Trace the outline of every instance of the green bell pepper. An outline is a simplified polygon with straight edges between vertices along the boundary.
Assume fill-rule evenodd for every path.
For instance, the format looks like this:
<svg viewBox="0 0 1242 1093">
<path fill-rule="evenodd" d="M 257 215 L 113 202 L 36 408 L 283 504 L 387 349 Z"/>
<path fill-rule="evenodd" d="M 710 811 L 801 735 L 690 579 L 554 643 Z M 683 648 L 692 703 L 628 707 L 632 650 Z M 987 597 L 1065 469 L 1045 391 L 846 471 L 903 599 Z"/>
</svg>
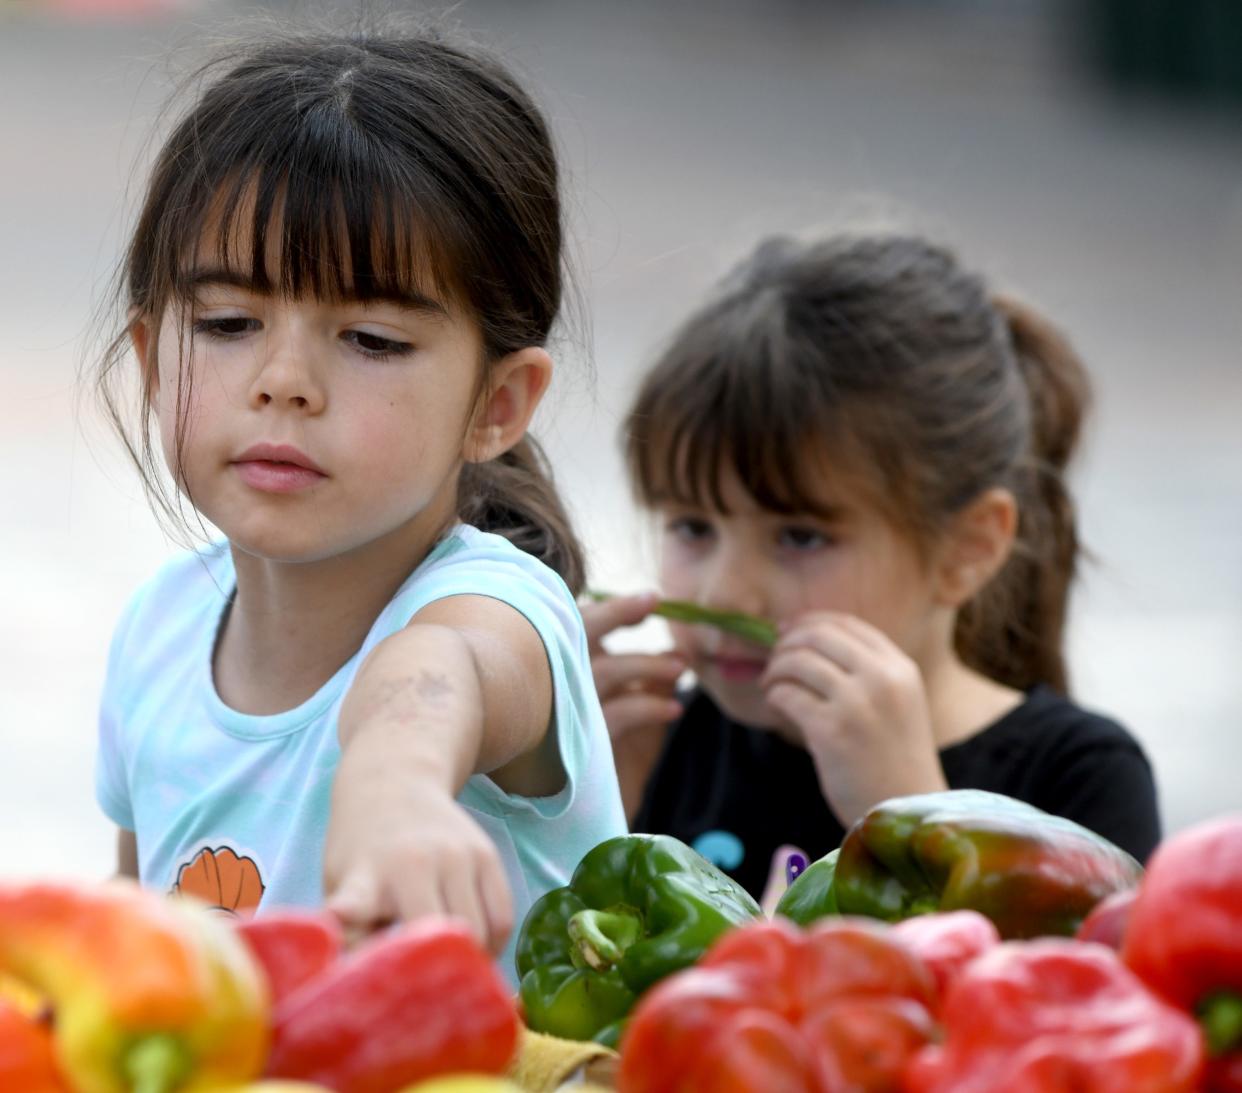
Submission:
<svg viewBox="0 0 1242 1093">
<path fill-rule="evenodd" d="M 989 917 L 1006 940 L 1052 935 L 1072 936 L 1087 913 L 1108 894 L 1137 886 L 1143 869 L 1129 854 L 1079 824 L 1008 797 L 980 790 L 952 790 L 887 800 L 876 805 L 849 829 L 840 849 L 832 886 L 839 912 L 896 921 L 929 911 L 971 909 Z"/>
<path fill-rule="evenodd" d="M 615 1042 L 619 1027 L 640 995 L 658 980 L 693 963 L 726 930 L 762 916 L 758 903 L 738 884 L 681 841 L 665 835 L 633 834 L 607 840 L 589 851 L 579 863 L 568 886 L 552 890 L 535 902 L 523 922 L 516 948 L 516 964 L 526 1022 L 531 1029 L 570 1039 Z"/>
<path fill-rule="evenodd" d="M 834 879 L 840 848 L 836 848 L 807 867 L 790 885 L 777 903 L 775 913 L 803 926 L 823 917 L 839 914 L 834 891 Z"/>
</svg>

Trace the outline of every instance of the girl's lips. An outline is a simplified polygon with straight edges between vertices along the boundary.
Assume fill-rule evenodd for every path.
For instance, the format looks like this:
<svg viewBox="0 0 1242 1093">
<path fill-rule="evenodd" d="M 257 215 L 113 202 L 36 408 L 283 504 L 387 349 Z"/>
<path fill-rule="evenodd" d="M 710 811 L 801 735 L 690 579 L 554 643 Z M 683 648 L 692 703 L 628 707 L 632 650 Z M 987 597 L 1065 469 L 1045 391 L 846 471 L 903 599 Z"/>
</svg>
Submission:
<svg viewBox="0 0 1242 1093">
<path fill-rule="evenodd" d="M 714 656 L 709 661 L 722 680 L 733 683 L 753 683 L 761 676 L 766 666 L 766 661 L 753 658 Z"/>
<path fill-rule="evenodd" d="M 254 489 L 274 493 L 291 493 L 308 488 L 323 480 L 326 476 L 320 472 L 299 464 L 259 459 L 234 461 L 233 465 L 244 483 Z"/>
</svg>

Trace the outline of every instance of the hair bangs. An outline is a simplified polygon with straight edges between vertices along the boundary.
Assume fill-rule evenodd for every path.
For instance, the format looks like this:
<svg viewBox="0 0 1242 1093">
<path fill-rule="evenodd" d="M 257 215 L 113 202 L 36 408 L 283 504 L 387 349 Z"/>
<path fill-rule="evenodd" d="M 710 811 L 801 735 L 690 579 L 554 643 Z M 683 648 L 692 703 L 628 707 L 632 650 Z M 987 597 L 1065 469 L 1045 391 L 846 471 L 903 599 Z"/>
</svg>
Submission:
<svg viewBox="0 0 1242 1093">
<path fill-rule="evenodd" d="M 840 419 L 832 400 L 821 390 L 808 390 L 789 366 L 788 354 L 768 339 L 710 339 L 710 351 L 696 353 L 707 331 L 700 327 L 670 349 L 641 392 L 630 421 L 629 459 L 640 498 L 647 505 L 671 502 L 728 513 L 723 480 L 731 475 L 761 507 L 777 513 L 827 512 L 824 484 L 816 469 L 827 465 L 820 455 L 835 445 L 832 423 Z"/>
<path fill-rule="evenodd" d="M 210 193 L 210 200 L 187 212 L 172 248 L 175 252 L 171 291 L 180 297 L 192 294 L 196 276 L 204 265 L 217 265 L 262 292 L 275 295 L 327 299 L 444 299 L 461 294 L 452 274 L 457 250 L 443 225 L 453 223 L 447 210 L 435 207 L 433 189 L 374 151 L 368 138 L 337 113 L 312 123 L 312 114 L 285 132 L 261 135 L 229 159 L 230 169 L 219 179 L 203 178 L 187 182 L 189 192 Z"/>
</svg>

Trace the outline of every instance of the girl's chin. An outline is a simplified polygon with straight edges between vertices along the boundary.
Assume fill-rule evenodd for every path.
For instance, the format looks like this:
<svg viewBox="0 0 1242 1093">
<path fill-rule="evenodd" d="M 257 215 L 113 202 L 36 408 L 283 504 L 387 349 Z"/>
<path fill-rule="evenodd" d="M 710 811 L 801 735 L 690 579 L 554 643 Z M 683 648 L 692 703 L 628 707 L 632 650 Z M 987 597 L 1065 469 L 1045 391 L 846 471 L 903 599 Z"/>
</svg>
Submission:
<svg viewBox="0 0 1242 1093">
<path fill-rule="evenodd" d="M 768 704 L 763 695 L 757 688 L 740 688 L 718 683 L 714 684 L 699 679 L 703 688 L 719 709 L 731 720 L 751 729 L 773 733 L 794 746 L 805 747 L 801 732 Z"/>
</svg>

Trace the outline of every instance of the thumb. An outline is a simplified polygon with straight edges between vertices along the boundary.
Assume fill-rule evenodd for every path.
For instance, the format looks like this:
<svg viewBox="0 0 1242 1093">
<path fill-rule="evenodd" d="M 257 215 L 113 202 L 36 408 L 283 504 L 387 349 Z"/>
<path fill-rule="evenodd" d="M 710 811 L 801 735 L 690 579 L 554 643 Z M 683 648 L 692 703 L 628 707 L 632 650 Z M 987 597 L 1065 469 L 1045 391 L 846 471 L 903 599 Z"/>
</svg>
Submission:
<svg viewBox="0 0 1242 1093">
<path fill-rule="evenodd" d="M 392 920 L 392 911 L 383 906 L 381 890 L 377 878 L 369 872 L 354 870 L 328 893 L 325 900 L 325 910 L 339 921 L 348 948 Z"/>
</svg>

